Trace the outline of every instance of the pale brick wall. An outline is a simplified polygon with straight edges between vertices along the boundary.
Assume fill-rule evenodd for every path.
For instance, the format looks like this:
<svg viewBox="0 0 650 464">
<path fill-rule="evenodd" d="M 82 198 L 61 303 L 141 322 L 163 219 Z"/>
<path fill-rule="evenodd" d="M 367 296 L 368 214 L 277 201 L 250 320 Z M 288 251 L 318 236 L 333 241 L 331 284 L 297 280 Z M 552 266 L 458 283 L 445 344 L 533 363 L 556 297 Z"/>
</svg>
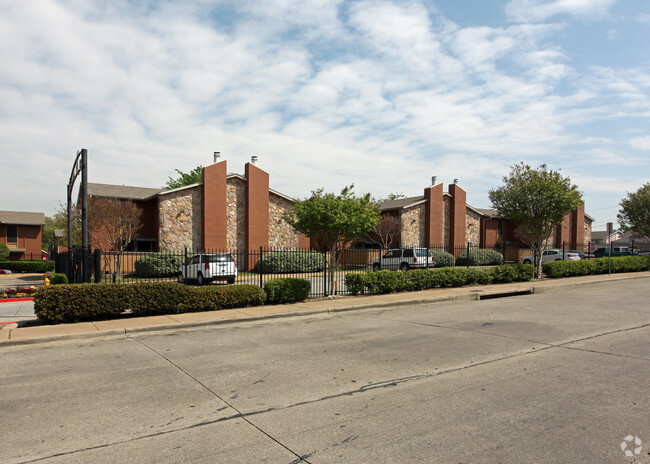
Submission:
<svg viewBox="0 0 650 464">
<path fill-rule="evenodd" d="M 246 181 L 237 177 L 227 178 L 227 248 L 230 250 L 239 250 L 244 251 L 246 247 Z"/>
<path fill-rule="evenodd" d="M 585 247 L 592 239 L 592 221 L 585 217 L 584 223 L 585 227 L 584 234 L 584 241 Z"/>
<path fill-rule="evenodd" d="M 480 215 L 477 213 L 467 208 L 466 213 L 466 240 L 473 246 L 480 246 Z"/>
<path fill-rule="evenodd" d="M 421 204 L 410 208 L 404 209 L 400 216 L 401 228 L 401 247 L 419 247 L 424 245 L 423 243 L 425 232 L 425 205 Z"/>
<path fill-rule="evenodd" d="M 201 230 L 202 214 L 202 191 L 201 186 L 185 189 L 174 192 L 160 195 L 158 202 L 159 210 L 159 250 L 166 252 L 181 252 L 186 247 L 190 250 L 200 250 L 202 242 Z"/>
<path fill-rule="evenodd" d="M 296 248 L 300 245 L 298 235 L 291 226 L 287 223 L 283 217 L 284 214 L 293 210 L 293 203 L 286 199 L 270 192 L 269 201 L 269 246 L 275 248 Z"/>
<path fill-rule="evenodd" d="M 450 221 L 451 211 L 451 198 L 445 195 L 443 198 L 444 207 L 443 220 L 443 245 L 448 248 L 450 241 L 450 225 L 451 219 Z M 434 245 L 440 245 L 438 244 L 431 244 Z"/>
</svg>

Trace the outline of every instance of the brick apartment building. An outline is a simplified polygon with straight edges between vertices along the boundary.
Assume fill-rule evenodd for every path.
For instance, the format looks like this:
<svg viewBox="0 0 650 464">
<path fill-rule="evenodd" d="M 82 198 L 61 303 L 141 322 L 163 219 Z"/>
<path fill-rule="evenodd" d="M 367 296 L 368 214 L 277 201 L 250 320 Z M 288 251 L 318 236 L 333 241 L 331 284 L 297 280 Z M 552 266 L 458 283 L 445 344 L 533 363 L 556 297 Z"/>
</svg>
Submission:
<svg viewBox="0 0 650 464">
<path fill-rule="evenodd" d="M 294 248 L 310 248 L 310 239 L 295 232 L 283 218 L 283 214 L 293 208 L 294 199 L 269 188 L 269 174 L 257 166 L 257 157 L 245 165 L 245 175 L 227 174 L 227 162 L 216 159 L 214 164 L 204 168 L 202 182 L 170 190 L 88 183 L 89 197 L 111 197 L 133 202 L 143 211 L 143 223 L 137 235 L 133 249 L 141 251 L 162 251 L 177 252 L 186 248 L 190 250 L 249 250 L 261 247 Z M 445 193 L 442 183 L 436 183 L 433 177 L 431 185 L 424 188 L 423 195 L 379 203 L 379 212 L 397 217 L 400 223 L 400 239 L 395 245 L 404 247 L 433 246 L 453 249 L 462 247 L 467 243 L 491 249 L 504 242 L 512 246 L 520 245 L 514 224 L 499 217 L 495 210 L 475 208 L 467 204 L 465 191 L 454 181 Z M 569 214 L 555 232 L 552 245 L 560 247 L 565 243 L 575 250 L 590 241 L 592 218 L 584 213 L 584 204 Z"/>
<path fill-rule="evenodd" d="M 6 244 L 10 250 L 9 260 L 34 259 L 41 259 L 42 233 L 45 222 L 45 215 L 41 212 L 30 212 L 0 211 L 0 242 Z"/>
</svg>

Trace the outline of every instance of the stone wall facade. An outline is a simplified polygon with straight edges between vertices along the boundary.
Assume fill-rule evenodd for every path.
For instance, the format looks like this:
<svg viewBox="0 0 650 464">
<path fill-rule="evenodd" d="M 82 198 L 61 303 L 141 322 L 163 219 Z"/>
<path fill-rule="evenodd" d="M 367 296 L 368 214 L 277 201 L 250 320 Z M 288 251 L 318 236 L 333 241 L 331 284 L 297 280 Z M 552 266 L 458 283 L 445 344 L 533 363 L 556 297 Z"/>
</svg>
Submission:
<svg viewBox="0 0 650 464">
<path fill-rule="evenodd" d="M 404 209 L 400 217 L 401 227 L 400 233 L 401 235 L 401 247 L 419 247 L 424 245 L 423 242 L 425 234 L 425 205 L 421 204 L 413 207 Z"/>
<path fill-rule="evenodd" d="M 451 198 L 445 195 L 443 198 L 444 205 L 443 222 L 443 244 L 445 248 L 449 247 L 450 241 L 450 235 L 451 213 Z M 434 246 L 438 246 L 441 244 L 430 244 Z"/>
<path fill-rule="evenodd" d="M 584 235 L 583 240 L 584 240 L 583 244 L 587 244 L 592 241 L 592 221 L 585 217 L 584 228 Z"/>
<path fill-rule="evenodd" d="M 466 212 L 466 240 L 473 246 L 480 246 L 480 215 L 472 210 L 468 208 Z"/>
<path fill-rule="evenodd" d="M 227 248 L 230 250 L 246 250 L 246 181 L 237 177 L 227 178 Z"/>
<path fill-rule="evenodd" d="M 174 192 L 161 194 L 158 199 L 159 217 L 159 250 L 165 252 L 181 252 L 186 248 L 192 251 L 201 249 L 202 229 L 201 225 L 202 217 L 202 193 L 201 186 L 183 189 Z"/>
<path fill-rule="evenodd" d="M 285 198 L 270 192 L 269 201 L 269 247 L 278 248 L 299 248 L 299 238 L 292 226 L 287 223 L 283 216 L 284 214 L 293 210 L 293 203 Z"/>
</svg>

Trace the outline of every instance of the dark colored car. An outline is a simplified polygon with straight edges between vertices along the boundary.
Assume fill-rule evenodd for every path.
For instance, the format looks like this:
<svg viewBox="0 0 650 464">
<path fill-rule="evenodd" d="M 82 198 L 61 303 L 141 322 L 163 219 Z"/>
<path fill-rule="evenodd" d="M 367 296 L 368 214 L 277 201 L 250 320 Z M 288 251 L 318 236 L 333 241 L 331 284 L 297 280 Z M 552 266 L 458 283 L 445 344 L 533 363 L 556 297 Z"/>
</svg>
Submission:
<svg viewBox="0 0 650 464">
<path fill-rule="evenodd" d="M 613 247 L 611 256 L 613 257 L 622 256 L 626 256 L 634 254 L 638 254 L 636 252 L 632 252 L 629 247 Z M 605 257 L 609 256 L 609 247 L 604 247 L 596 250 L 595 249 L 594 256 L 597 258 Z"/>
</svg>

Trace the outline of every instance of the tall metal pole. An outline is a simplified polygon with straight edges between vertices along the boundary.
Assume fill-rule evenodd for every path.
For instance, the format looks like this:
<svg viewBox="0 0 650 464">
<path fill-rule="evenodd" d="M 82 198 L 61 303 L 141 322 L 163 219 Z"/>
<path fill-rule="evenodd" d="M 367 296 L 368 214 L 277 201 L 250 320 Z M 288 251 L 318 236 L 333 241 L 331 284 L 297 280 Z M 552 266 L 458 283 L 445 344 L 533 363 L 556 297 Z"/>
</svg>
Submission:
<svg viewBox="0 0 650 464">
<path fill-rule="evenodd" d="M 90 281 L 90 260 L 88 234 L 87 199 L 87 149 L 81 149 L 77 154 L 73 166 L 67 191 L 68 234 L 68 255 L 70 268 L 69 275 L 69 280 L 76 282 L 76 278 L 72 278 L 74 273 L 72 246 L 72 194 L 75 181 L 81 171 L 82 176 L 82 183 L 80 189 L 80 195 L 82 198 L 82 261 L 81 265 L 82 277 L 82 281 L 86 282 Z"/>
<path fill-rule="evenodd" d="M 82 255 L 83 263 L 82 268 L 83 282 L 90 282 L 90 274 L 91 274 L 89 241 L 88 220 L 87 207 L 88 209 L 87 180 L 87 149 L 81 149 L 81 169 L 82 179 L 80 191 L 81 191 L 82 203 Z"/>
<path fill-rule="evenodd" d="M 68 253 L 67 267 L 66 272 L 70 283 L 74 282 L 73 275 L 73 263 L 72 240 L 72 221 L 71 206 L 72 186 L 70 182 L 67 186 L 67 220 L 68 240 L 67 244 L 68 248 Z"/>
</svg>

